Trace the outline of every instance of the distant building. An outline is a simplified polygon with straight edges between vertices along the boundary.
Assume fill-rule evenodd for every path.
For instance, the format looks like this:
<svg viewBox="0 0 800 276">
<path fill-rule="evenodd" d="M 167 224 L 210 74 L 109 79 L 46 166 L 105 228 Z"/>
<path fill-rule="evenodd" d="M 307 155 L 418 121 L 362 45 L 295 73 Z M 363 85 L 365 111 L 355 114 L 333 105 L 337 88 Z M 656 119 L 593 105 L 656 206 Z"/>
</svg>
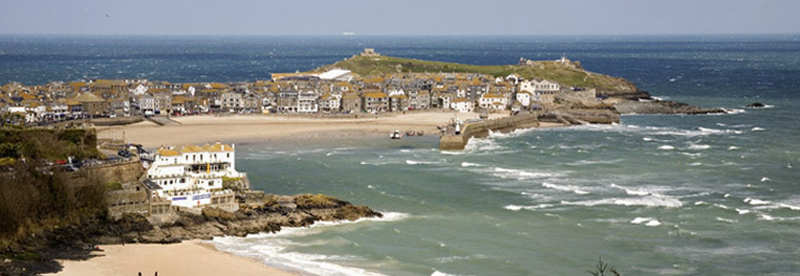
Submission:
<svg viewBox="0 0 800 276">
<path fill-rule="evenodd" d="M 376 56 L 380 56 L 380 54 L 376 52 L 375 52 L 374 48 L 366 48 L 363 50 L 365 51 L 360 54 L 362 56 L 371 56 L 369 57 Z"/>
</svg>

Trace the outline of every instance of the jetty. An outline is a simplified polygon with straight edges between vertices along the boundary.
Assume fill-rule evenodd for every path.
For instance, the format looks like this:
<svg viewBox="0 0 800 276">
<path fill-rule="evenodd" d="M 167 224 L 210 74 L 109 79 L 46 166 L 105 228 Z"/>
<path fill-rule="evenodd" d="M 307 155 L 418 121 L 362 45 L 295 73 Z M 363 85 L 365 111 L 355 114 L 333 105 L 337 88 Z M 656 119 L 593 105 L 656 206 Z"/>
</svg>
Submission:
<svg viewBox="0 0 800 276">
<path fill-rule="evenodd" d="M 462 124 L 457 120 L 450 124 L 440 137 L 439 146 L 441 150 L 463 150 L 471 138 L 487 138 L 491 132 L 508 133 L 520 129 L 525 129 L 539 127 L 541 122 L 546 122 L 557 123 L 565 125 L 606 124 L 619 123 L 619 113 L 612 109 L 574 109 L 572 110 L 567 110 L 525 113 L 507 117 L 489 120 L 481 120 L 467 121 Z M 460 131 L 453 131 L 458 128 Z"/>
</svg>

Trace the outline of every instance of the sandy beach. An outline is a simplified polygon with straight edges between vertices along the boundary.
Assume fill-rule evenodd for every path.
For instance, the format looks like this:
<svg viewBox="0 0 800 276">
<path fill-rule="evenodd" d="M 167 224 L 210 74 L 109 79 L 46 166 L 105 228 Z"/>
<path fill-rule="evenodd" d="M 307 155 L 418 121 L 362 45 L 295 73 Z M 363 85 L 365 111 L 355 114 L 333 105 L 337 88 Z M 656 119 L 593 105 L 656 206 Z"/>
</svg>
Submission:
<svg viewBox="0 0 800 276">
<path fill-rule="evenodd" d="M 374 135 L 387 135 L 394 130 L 407 131 L 424 131 L 425 135 L 438 135 L 437 126 L 445 125 L 457 115 L 460 120 L 476 119 L 479 115 L 475 113 L 429 112 L 412 112 L 405 114 L 375 116 L 367 115 L 357 119 L 321 118 L 311 118 L 295 116 L 271 115 L 241 115 L 219 116 L 208 115 L 170 118 L 178 124 L 160 126 L 154 123 L 147 121 L 125 126 L 97 127 L 99 138 L 123 139 L 127 142 L 138 143 L 150 148 L 175 145 L 198 144 L 220 141 L 227 143 L 231 142 L 254 141 L 279 138 L 300 139 L 311 139 L 321 137 L 340 137 Z M 507 114 L 492 114 L 491 118 L 503 117 Z"/>
<path fill-rule="evenodd" d="M 139 275 L 152 276 L 157 272 L 159 276 L 182 275 L 204 276 L 237 275 L 287 276 L 298 275 L 267 266 L 255 260 L 237 256 L 214 249 L 213 245 L 200 241 L 186 241 L 181 243 L 164 245 L 160 244 L 101 245 L 102 251 L 93 253 L 96 256 L 87 261 L 60 261 L 65 268 L 60 272 L 55 274 L 45 274 L 43 275 L 76 276 L 89 276 L 126 275 L 135 276 Z"/>
</svg>

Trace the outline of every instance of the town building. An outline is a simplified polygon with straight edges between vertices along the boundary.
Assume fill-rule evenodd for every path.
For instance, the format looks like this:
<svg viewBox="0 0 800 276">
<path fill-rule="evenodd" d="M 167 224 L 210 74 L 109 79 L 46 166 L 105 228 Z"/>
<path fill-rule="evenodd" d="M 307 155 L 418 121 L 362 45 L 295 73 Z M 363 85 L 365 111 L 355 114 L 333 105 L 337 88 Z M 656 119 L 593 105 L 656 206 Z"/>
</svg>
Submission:
<svg viewBox="0 0 800 276">
<path fill-rule="evenodd" d="M 235 170 L 235 145 L 216 143 L 202 146 L 189 145 L 178 148 L 160 148 L 148 170 L 144 183 L 152 200 L 169 200 L 170 205 L 190 208 L 203 207 L 210 205 L 232 211 L 238 209 L 233 191 L 223 187 L 223 182 L 227 179 L 241 179 L 247 176 Z"/>
</svg>

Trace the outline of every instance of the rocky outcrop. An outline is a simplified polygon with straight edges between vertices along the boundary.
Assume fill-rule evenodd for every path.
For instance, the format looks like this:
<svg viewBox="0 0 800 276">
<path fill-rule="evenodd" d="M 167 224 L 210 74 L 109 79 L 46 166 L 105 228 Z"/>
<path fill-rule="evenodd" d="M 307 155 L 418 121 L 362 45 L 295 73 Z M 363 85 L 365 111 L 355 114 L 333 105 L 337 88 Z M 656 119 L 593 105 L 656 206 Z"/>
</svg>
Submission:
<svg viewBox="0 0 800 276">
<path fill-rule="evenodd" d="M 179 211 L 175 219 L 155 226 L 144 215 L 128 213 L 116 220 L 99 219 L 72 226 L 63 227 L 21 240 L 0 249 L 4 261 L 0 263 L 0 275 L 34 275 L 57 272 L 62 268 L 54 259 L 84 260 L 90 258 L 95 244 L 144 243 L 173 243 L 193 239 L 210 239 L 216 236 L 230 235 L 239 236 L 264 232 L 278 232 L 283 227 L 307 227 L 318 221 L 329 221 L 356 220 L 361 218 L 382 217 L 381 213 L 374 211 L 366 206 L 356 206 L 349 203 L 332 197 L 321 195 L 279 196 L 254 193 L 250 195 L 251 203 L 242 205 L 240 209 L 233 213 L 213 208 L 206 208 L 199 214 Z"/>
<path fill-rule="evenodd" d="M 348 202 L 324 195 L 302 195 L 290 197 L 285 196 L 263 195 L 262 203 L 244 205 L 237 211 L 233 213 L 214 208 L 204 208 L 201 215 L 185 212 L 179 212 L 179 216 L 174 221 L 160 225 L 155 225 L 151 228 L 143 231 L 131 231 L 119 236 L 104 237 L 103 243 L 135 242 L 152 243 L 170 243 L 193 239 L 210 239 L 214 237 L 224 235 L 239 236 L 263 232 L 278 232 L 283 227 L 303 227 L 312 225 L 317 221 L 327 221 L 356 220 L 361 218 L 382 217 L 381 213 L 374 211 L 366 206 L 354 206 Z M 315 197 L 311 200 L 324 199 L 322 204 L 310 204 L 308 197 Z"/>
<path fill-rule="evenodd" d="M 617 102 L 614 106 L 616 110 L 623 114 L 686 114 L 690 115 L 717 114 L 726 113 L 725 110 L 717 108 L 703 108 L 683 103 L 667 101 L 653 100 L 628 100 Z"/>
</svg>

